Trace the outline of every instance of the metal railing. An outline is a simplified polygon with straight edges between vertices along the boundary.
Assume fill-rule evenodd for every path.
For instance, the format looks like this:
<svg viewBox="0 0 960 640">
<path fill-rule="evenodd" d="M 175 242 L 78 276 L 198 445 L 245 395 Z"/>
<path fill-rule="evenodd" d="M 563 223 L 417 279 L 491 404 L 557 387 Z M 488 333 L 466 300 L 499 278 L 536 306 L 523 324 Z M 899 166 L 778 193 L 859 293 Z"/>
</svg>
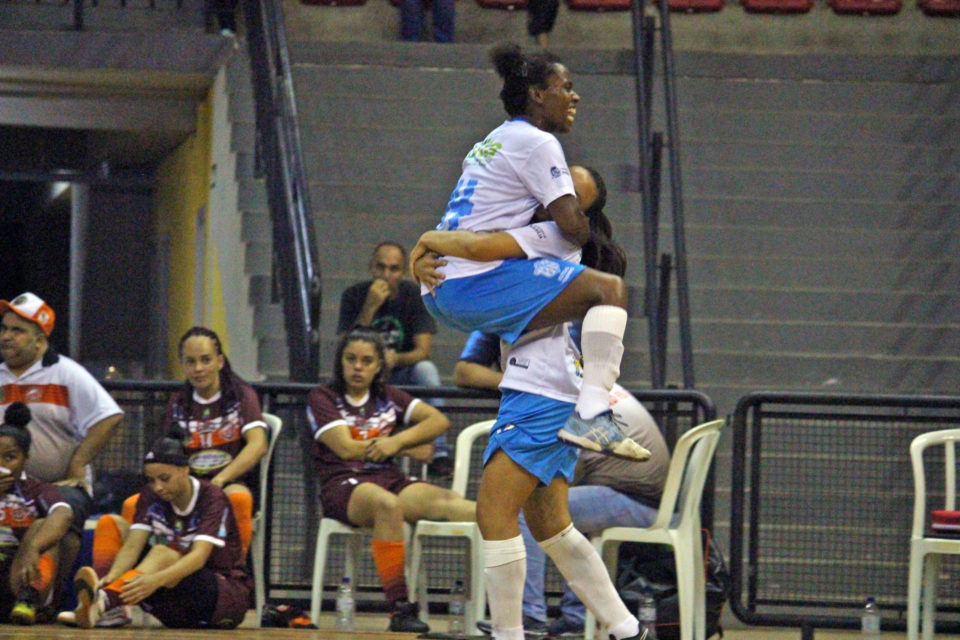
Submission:
<svg viewBox="0 0 960 640">
<path fill-rule="evenodd" d="M 305 599 L 309 597 L 316 531 L 320 516 L 310 448 L 312 444 L 306 415 L 307 395 L 315 385 L 300 383 L 253 383 L 261 397 L 264 410 L 278 415 L 285 424 L 274 453 L 269 494 L 264 508 L 266 516 L 265 548 L 268 597 L 284 599 Z M 183 382 L 167 381 L 146 382 L 109 380 L 102 382 L 128 414 L 125 427 L 96 460 L 98 484 L 138 474 L 145 449 L 158 435 L 170 393 L 182 386 Z M 634 395 L 646 406 L 661 427 L 669 444 L 688 428 L 716 417 L 712 399 L 696 391 L 633 390 Z M 402 387 L 417 397 L 429 401 L 435 398 L 444 398 L 443 410 L 453 423 L 447 437 L 453 440 L 465 426 L 496 416 L 499 394 L 448 387 Z M 427 558 L 431 589 L 448 588 L 461 565 L 457 555 L 463 552 L 454 545 L 431 547 Z M 383 598 L 379 580 L 369 557 L 365 557 L 360 564 L 356 582 L 360 599 L 375 602 Z M 335 544 L 330 553 L 329 590 L 335 589 L 343 560 L 343 547 Z M 479 481 L 480 467 L 478 463 L 468 485 L 468 497 L 474 497 Z M 549 573 L 548 582 L 551 592 L 561 591 L 559 574 Z M 704 503 L 712 503 L 710 490 L 705 493 Z"/>
<path fill-rule="evenodd" d="M 252 69 L 258 141 L 258 160 L 264 170 L 273 230 L 275 265 L 281 291 L 289 356 L 289 378 L 293 380 L 316 380 L 319 372 L 319 331 L 321 296 L 321 284 L 311 203 L 300 143 L 300 133 L 282 10 L 277 0 L 254 0 L 246 7 L 247 35 Z"/>
<path fill-rule="evenodd" d="M 814 627 L 857 628 L 865 597 L 874 596 L 882 609 L 884 629 L 904 629 L 910 542 L 914 492 L 909 446 L 916 434 L 960 425 L 960 397 L 791 393 L 753 393 L 739 399 L 733 419 L 732 487 L 730 533 L 731 607 L 739 619 L 750 624 L 802 627 L 805 637 L 812 637 Z M 960 612 L 960 560 L 944 559 L 938 601 L 938 631 L 960 630 L 955 614 Z"/>
<path fill-rule="evenodd" d="M 676 272 L 677 307 L 683 387 L 689 389 L 695 387 L 694 372 L 680 156 L 680 145 L 672 38 L 668 0 L 658 0 L 655 4 L 659 12 L 660 27 L 656 27 L 653 17 L 645 15 L 643 1 L 633 0 L 632 15 L 637 103 L 640 187 L 641 194 L 645 269 L 645 313 L 647 317 L 651 383 L 654 388 L 664 388 L 666 379 L 670 280 L 671 270 Z M 674 255 L 660 254 L 659 244 L 661 164 L 664 147 L 668 149 Z M 659 39 L 663 73 L 662 79 L 666 121 L 666 143 L 661 132 L 654 132 L 651 120 L 654 71 L 655 64 L 654 51 L 657 34 Z"/>
</svg>

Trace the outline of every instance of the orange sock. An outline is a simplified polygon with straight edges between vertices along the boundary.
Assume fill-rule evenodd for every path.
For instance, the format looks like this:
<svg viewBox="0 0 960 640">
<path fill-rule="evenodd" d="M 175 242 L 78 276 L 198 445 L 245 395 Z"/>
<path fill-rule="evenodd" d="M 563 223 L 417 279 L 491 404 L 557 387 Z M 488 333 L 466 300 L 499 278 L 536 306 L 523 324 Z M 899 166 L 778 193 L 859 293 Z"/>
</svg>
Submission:
<svg viewBox="0 0 960 640">
<path fill-rule="evenodd" d="M 136 508 L 139 498 L 139 493 L 129 497 L 123 502 L 121 514 L 124 519 L 129 523 L 133 523 Z"/>
<path fill-rule="evenodd" d="M 39 575 L 30 586 L 37 590 L 37 592 L 43 594 L 52 582 L 57 569 L 54 559 L 47 555 L 41 555 L 38 560 Z"/>
<path fill-rule="evenodd" d="M 253 502 L 252 495 L 244 491 L 236 491 L 228 494 L 228 498 L 231 504 L 239 531 L 242 547 L 243 556 L 247 554 L 250 544 L 252 536 L 252 522 Z"/>
<path fill-rule="evenodd" d="M 123 605 L 123 601 L 119 594 L 125 582 L 144 573 L 142 571 L 131 569 L 105 587 L 104 588 L 108 601 L 107 608 Z"/>
<path fill-rule="evenodd" d="M 112 516 L 105 514 L 98 519 L 94 533 L 92 551 L 92 567 L 99 576 L 104 576 L 109 570 L 123 543 L 123 538 L 118 525 Z"/>
<path fill-rule="evenodd" d="M 372 555 L 387 599 L 392 605 L 398 601 L 408 599 L 408 589 L 404 574 L 405 560 L 405 546 L 403 541 L 372 540 Z"/>
</svg>

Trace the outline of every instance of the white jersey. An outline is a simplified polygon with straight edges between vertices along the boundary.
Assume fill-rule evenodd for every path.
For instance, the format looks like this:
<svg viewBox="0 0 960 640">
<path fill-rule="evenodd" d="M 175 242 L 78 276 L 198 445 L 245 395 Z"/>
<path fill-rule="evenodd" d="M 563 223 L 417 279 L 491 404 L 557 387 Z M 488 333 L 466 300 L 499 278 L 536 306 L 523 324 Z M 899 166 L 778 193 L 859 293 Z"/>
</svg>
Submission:
<svg viewBox="0 0 960 640">
<path fill-rule="evenodd" d="M 0 417 L 11 403 L 18 401 L 28 404 L 33 417 L 27 426 L 33 439 L 25 471 L 31 476 L 46 482 L 56 482 L 64 479 L 67 474 L 70 458 L 91 427 L 107 417 L 123 413 L 116 402 L 87 370 L 68 357 L 57 354 L 57 361 L 45 366 L 42 359 L 35 363 L 18 378 L 9 369 L 5 363 L 0 365 Z M 92 476 L 88 467 L 87 479 L 92 487 Z"/>
<path fill-rule="evenodd" d="M 582 356 L 569 331 L 570 322 L 525 333 L 511 346 L 501 341 L 503 376 L 499 387 L 538 395 L 565 402 L 576 403 L 582 382 Z"/>
<path fill-rule="evenodd" d="M 576 195 L 561 145 L 554 135 L 537 128 L 521 117 L 505 122 L 472 148 L 463 161 L 462 174 L 453 192 L 438 230 L 496 231 L 524 227 L 530 222 L 538 206 L 546 206 L 563 195 Z M 447 265 L 441 269 L 448 279 L 463 277 L 495 269 L 501 262 L 478 262 L 449 257 Z"/>
<path fill-rule="evenodd" d="M 516 229 L 512 229 L 507 231 L 516 241 L 529 259 L 546 257 L 559 259 L 579 264 L 581 257 L 581 248 L 567 239 L 554 221 L 546 221 L 532 224 Z"/>
</svg>

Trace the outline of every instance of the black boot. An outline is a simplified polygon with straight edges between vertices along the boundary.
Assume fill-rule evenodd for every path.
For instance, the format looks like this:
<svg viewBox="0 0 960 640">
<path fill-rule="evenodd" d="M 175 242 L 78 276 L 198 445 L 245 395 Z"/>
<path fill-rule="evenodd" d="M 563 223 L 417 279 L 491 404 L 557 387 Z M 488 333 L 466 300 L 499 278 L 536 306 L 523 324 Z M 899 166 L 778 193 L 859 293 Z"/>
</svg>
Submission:
<svg viewBox="0 0 960 640">
<path fill-rule="evenodd" d="M 428 633 L 430 629 L 428 625 L 418 619 L 419 607 L 418 603 L 412 603 L 402 600 L 397 602 L 394 610 L 391 616 L 388 631 L 395 632 Z"/>
</svg>

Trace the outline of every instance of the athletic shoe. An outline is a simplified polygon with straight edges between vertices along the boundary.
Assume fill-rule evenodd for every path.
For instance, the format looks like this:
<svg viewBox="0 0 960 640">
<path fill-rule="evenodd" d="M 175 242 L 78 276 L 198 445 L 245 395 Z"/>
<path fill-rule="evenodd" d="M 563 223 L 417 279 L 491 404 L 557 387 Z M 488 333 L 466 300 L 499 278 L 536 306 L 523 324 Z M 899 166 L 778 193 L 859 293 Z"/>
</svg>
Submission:
<svg viewBox="0 0 960 640">
<path fill-rule="evenodd" d="M 626 638 L 622 640 L 646 640 L 648 636 L 648 629 L 645 627 L 641 627 L 640 632 L 636 635 L 629 638 Z M 617 640 L 612 634 L 608 636 L 610 640 Z"/>
<path fill-rule="evenodd" d="M 95 626 L 99 628 L 112 628 L 125 626 L 131 624 L 132 620 L 130 616 L 129 608 L 124 605 L 107 609 L 101 614 Z"/>
<path fill-rule="evenodd" d="M 593 418 L 583 419 L 575 411 L 571 413 L 564 426 L 558 433 L 558 439 L 566 444 L 602 454 L 633 461 L 642 461 L 648 459 L 652 453 L 624 435 L 617 423 L 612 412 L 608 410 Z"/>
<path fill-rule="evenodd" d="M 34 607 L 31 603 L 23 601 L 19 601 L 14 604 L 10 614 L 10 620 L 13 624 L 24 625 L 34 625 L 36 621 L 36 613 Z"/>
<path fill-rule="evenodd" d="M 105 595 L 98 587 L 99 579 L 92 567 L 84 566 L 76 574 L 74 580 L 74 588 L 79 604 L 75 612 L 75 619 L 78 627 L 86 629 L 91 629 L 95 627 L 105 608 Z"/>
<path fill-rule="evenodd" d="M 403 602 L 397 604 L 396 608 L 391 615 L 388 631 L 395 632 L 428 633 L 430 630 L 428 625 L 418 619 L 419 609 L 418 603 Z"/>
<path fill-rule="evenodd" d="M 58 622 L 64 625 L 73 627 L 77 627 L 76 613 L 73 611 L 62 611 L 57 614 L 56 618 Z"/>
<path fill-rule="evenodd" d="M 582 637 L 584 634 L 584 624 L 576 624 L 561 616 L 550 623 L 547 627 L 547 635 L 557 637 Z"/>
<path fill-rule="evenodd" d="M 546 623 L 528 616 L 524 614 L 522 622 L 526 638 L 542 638 L 547 635 L 547 627 Z M 485 620 L 481 620 L 476 623 L 477 628 L 486 635 L 492 635 L 492 622 Z"/>
</svg>

